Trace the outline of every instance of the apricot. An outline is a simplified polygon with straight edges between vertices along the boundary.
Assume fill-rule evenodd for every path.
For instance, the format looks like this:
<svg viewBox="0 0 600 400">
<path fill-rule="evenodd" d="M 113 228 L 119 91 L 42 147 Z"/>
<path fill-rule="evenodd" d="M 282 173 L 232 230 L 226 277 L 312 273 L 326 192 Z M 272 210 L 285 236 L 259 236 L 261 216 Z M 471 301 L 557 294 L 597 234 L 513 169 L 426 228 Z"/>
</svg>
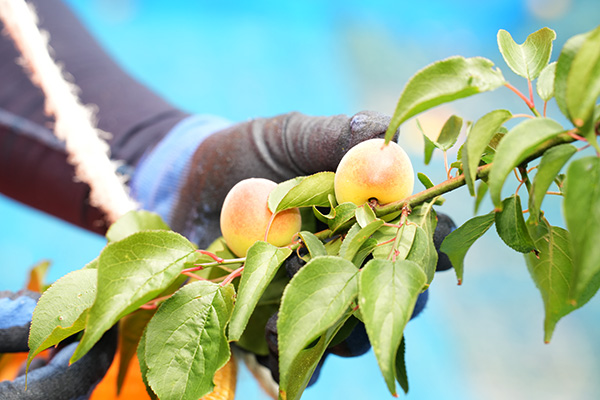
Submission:
<svg viewBox="0 0 600 400">
<path fill-rule="evenodd" d="M 220 221 L 221 232 L 230 250 L 239 257 L 245 257 L 248 250 L 257 240 L 264 240 L 269 222 L 273 214 L 268 208 L 267 202 L 270 193 L 277 186 L 276 182 L 261 178 L 250 178 L 239 182 L 229 191 L 225 199 L 221 210 Z M 267 242 L 279 247 L 289 244 L 294 236 L 301 229 L 301 217 L 298 209 L 290 209 L 277 213 L 271 224 L 267 238 Z"/>
<path fill-rule="evenodd" d="M 353 147 L 344 155 L 337 168 L 334 183 L 335 195 L 338 203 L 350 202 L 360 206 L 371 199 L 375 199 L 381 204 L 385 204 L 403 199 L 412 193 L 414 184 L 414 173 L 411 161 L 405 151 L 396 142 L 390 142 L 384 146 L 384 139 L 371 139 L 360 143 Z"/>
</svg>

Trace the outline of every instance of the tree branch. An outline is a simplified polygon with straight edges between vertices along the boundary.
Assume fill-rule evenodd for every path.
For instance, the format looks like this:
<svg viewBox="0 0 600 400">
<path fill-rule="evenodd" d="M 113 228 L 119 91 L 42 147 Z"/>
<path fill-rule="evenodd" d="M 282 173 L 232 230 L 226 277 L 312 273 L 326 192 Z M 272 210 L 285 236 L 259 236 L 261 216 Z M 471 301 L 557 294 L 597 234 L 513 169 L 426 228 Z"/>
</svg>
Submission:
<svg viewBox="0 0 600 400">
<path fill-rule="evenodd" d="M 425 202 L 463 186 L 466 184 L 465 176 L 462 174 L 456 177 L 451 178 L 439 184 L 399 201 L 383 205 L 374 206 L 375 213 L 378 217 L 403 210 L 404 205 L 413 208 Z M 554 137 L 539 145 L 520 165 L 524 165 L 542 156 L 544 152 L 551 148 L 561 144 L 574 142 L 577 139 L 565 132 Z M 476 179 L 486 179 L 494 163 L 490 163 L 477 168 Z"/>
</svg>

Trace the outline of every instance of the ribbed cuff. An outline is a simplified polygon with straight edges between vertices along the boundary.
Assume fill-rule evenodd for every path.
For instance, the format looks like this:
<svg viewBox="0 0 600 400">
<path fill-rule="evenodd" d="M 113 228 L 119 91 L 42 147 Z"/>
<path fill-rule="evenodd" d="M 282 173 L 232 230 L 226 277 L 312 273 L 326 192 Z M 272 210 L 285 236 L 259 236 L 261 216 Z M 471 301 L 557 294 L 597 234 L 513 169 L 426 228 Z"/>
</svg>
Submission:
<svg viewBox="0 0 600 400">
<path fill-rule="evenodd" d="M 181 187 L 190 170 L 190 161 L 196 150 L 203 140 L 213 133 L 231 126 L 231 122 L 220 117 L 209 115 L 193 115 L 183 120 L 175 126 L 159 144 L 148 154 L 144 156 L 138 165 L 132 177 L 130 185 L 133 198 L 138 201 L 143 209 L 158 213 L 169 225 L 173 206 L 177 203 Z"/>
</svg>

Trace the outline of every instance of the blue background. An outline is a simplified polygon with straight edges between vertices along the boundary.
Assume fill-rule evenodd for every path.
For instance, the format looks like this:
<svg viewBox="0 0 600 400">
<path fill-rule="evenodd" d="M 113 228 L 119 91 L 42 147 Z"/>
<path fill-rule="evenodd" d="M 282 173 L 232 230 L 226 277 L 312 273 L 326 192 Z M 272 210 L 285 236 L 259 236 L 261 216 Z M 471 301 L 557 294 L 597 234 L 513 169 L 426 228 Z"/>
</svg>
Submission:
<svg viewBox="0 0 600 400">
<path fill-rule="evenodd" d="M 495 62 L 510 82 L 526 92 L 526 83 L 508 69 L 496 48 L 497 29 L 507 29 L 520 44 L 528 34 L 546 25 L 557 31 L 553 60 L 568 37 L 594 28 L 600 20 L 598 0 L 456 1 L 401 2 L 397 1 L 274 1 L 232 2 L 133 0 L 68 0 L 78 15 L 109 51 L 129 72 L 177 105 L 192 112 L 213 113 L 237 121 L 295 110 L 314 115 L 349 114 L 368 109 L 391 114 L 407 78 L 430 62 L 453 55 L 484 56 Z M 521 255 L 505 247 L 492 228 L 470 251 L 465 260 L 465 281 L 459 288 L 452 271 L 438 274 L 431 287 L 429 303 L 423 314 L 406 328 L 408 374 L 411 387 L 406 399 L 593 399 L 600 395 L 599 298 L 559 322 L 550 346 L 543 343 L 543 305 Z M 103 239 L 0 196 L 0 290 L 22 288 L 30 267 L 44 258 L 52 261 L 49 279 L 54 280 L 95 258 L 105 243 Z M 372 352 L 362 357 L 352 359 L 328 358 L 317 384 L 305 392 L 304 399 L 390 399 Z M 434 109 L 419 117 L 428 134 L 435 138 L 445 119 L 454 113 L 474 121 L 493 107 L 506 108 L 515 113 L 528 112 L 527 107 L 506 88 Z M 421 138 L 412 120 L 404 125 L 400 142 L 411 154 L 416 171 L 423 172 L 439 183 L 445 177 L 441 155 L 437 152 L 431 165 L 423 165 Z M 465 189 L 447 195 L 443 208 L 459 225 L 473 216 L 473 202 Z M 237 399 L 267 399 L 247 371 L 241 369 Z M 543 205 L 551 222 L 563 226 L 560 199 L 549 195 Z M 550 101 L 548 114 L 557 116 L 555 102 Z M 490 202 L 483 202 L 482 213 L 491 210 Z"/>
</svg>

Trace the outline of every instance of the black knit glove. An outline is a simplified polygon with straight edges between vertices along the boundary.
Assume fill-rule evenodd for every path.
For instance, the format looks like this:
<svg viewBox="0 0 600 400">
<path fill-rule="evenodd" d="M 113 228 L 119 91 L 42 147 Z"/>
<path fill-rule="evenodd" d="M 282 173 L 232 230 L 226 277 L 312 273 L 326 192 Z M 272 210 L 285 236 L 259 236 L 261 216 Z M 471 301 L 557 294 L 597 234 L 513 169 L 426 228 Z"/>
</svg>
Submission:
<svg viewBox="0 0 600 400">
<path fill-rule="evenodd" d="M 99 342 L 83 357 L 76 363 L 69 366 L 69 360 L 79 342 L 62 343 L 52 350 L 48 360 L 36 358 L 31 364 L 27 379 L 27 388 L 25 388 L 25 376 L 21 375 L 12 381 L 0 381 L 0 400 L 81 400 L 89 398 L 96 385 L 101 381 L 112 362 L 117 346 L 117 329 L 113 328 L 107 332 Z M 27 344 L 32 313 L 39 297 L 37 293 L 26 291 L 15 293 L 3 290 L 0 294 L 0 353 L 23 352 L 30 351 Z"/>
<path fill-rule="evenodd" d="M 312 117 L 297 113 L 289 113 L 266 119 L 257 119 L 238 124 L 209 136 L 196 150 L 190 165 L 190 170 L 172 214 L 171 227 L 202 247 L 208 246 L 219 234 L 219 216 L 221 205 L 227 193 L 238 182 L 249 177 L 260 177 L 279 182 L 298 176 L 308 175 L 321 171 L 334 171 L 342 157 L 351 147 L 367 139 L 384 136 L 389 123 L 389 117 L 373 112 L 361 112 L 351 117 L 341 115 L 329 117 Z"/>
</svg>

